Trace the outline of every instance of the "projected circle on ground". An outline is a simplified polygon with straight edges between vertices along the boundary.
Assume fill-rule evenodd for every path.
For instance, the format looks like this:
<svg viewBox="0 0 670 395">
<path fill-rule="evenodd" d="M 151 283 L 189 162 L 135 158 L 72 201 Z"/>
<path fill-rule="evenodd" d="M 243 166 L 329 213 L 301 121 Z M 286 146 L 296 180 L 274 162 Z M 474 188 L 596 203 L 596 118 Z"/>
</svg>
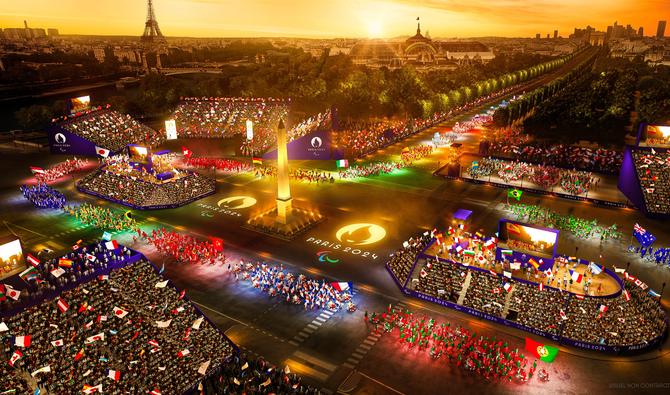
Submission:
<svg viewBox="0 0 670 395">
<path fill-rule="evenodd" d="M 248 208 L 255 205 L 258 202 L 255 198 L 247 196 L 234 196 L 225 198 L 218 201 L 217 204 L 218 206 L 233 210 L 238 210 Z"/>
<path fill-rule="evenodd" d="M 372 244 L 381 241 L 386 235 L 386 230 L 382 227 L 378 225 L 370 223 L 356 223 L 347 225 L 341 228 L 335 233 L 338 240 L 344 243 L 360 246 Z"/>
</svg>

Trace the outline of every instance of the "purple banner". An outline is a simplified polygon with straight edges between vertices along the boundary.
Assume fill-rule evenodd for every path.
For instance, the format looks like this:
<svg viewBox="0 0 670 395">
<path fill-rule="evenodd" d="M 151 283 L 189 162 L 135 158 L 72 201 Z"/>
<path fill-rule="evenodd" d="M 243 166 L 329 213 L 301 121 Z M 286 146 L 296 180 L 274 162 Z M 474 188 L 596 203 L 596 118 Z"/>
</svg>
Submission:
<svg viewBox="0 0 670 395">
<path fill-rule="evenodd" d="M 289 160 L 335 160 L 344 158 L 342 152 L 334 148 L 332 144 L 332 135 L 331 131 L 318 131 L 309 134 L 288 143 L 287 146 Z M 263 155 L 263 159 L 277 159 L 277 151 L 276 149 Z"/>
<path fill-rule="evenodd" d="M 60 127 L 55 126 L 49 129 L 48 134 L 49 143 L 52 154 L 67 154 L 85 156 L 97 156 L 95 145 L 93 142 L 71 133 Z"/>
</svg>

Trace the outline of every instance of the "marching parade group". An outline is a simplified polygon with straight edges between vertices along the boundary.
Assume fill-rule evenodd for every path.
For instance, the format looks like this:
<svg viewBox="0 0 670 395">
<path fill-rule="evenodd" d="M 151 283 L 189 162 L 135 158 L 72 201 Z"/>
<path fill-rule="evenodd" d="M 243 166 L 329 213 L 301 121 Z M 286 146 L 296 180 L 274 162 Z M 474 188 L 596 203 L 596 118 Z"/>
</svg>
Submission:
<svg viewBox="0 0 670 395">
<path fill-rule="evenodd" d="M 137 236 L 132 236 L 135 242 L 141 240 L 155 247 L 157 251 L 174 258 L 177 262 L 193 264 L 208 264 L 212 265 L 224 259 L 223 250 L 223 240 L 216 238 L 206 241 L 201 241 L 189 235 L 183 234 L 173 231 L 167 231 L 164 227 L 158 230 L 153 229 L 150 235 L 136 228 Z"/>
<path fill-rule="evenodd" d="M 20 188 L 21 192 L 26 199 L 32 203 L 35 207 L 42 208 L 51 208 L 58 209 L 63 208 L 66 202 L 66 199 L 64 195 L 56 189 L 52 188 L 45 184 L 39 184 L 34 186 L 26 185 L 22 185 Z"/>
<path fill-rule="evenodd" d="M 84 203 L 77 206 L 66 206 L 62 207 L 64 213 L 74 216 L 81 223 L 105 230 L 127 230 L 136 228 L 136 221 L 126 213 L 122 213 L 115 210 L 94 205 L 92 204 Z"/>
</svg>

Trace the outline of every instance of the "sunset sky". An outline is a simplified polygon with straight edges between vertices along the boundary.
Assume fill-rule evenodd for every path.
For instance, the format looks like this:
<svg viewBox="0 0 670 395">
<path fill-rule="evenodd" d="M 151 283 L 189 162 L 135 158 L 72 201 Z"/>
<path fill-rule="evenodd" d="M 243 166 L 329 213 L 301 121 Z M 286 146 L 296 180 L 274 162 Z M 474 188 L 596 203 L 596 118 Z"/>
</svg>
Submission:
<svg viewBox="0 0 670 395">
<path fill-rule="evenodd" d="M 556 29 L 565 37 L 576 27 L 585 27 L 588 23 L 602 31 L 615 21 L 636 27 L 643 26 L 646 35 L 654 35 L 658 19 L 670 19 L 670 0 L 425 0 L 421 1 L 405 0 L 153 0 L 160 28 L 165 36 L 223 37 L 236 36 L 367 37 L 391 37 L 413 33 L 416 16 L 421 16 L 423 30 L 429 30 L 432 37 L 510 36 L 530 37 L 538 33 L 545 35 Z M 0 27 L 21 27 L 25 18 L 32 27 L 57 28 L 64 34 L 141 35 L 146 16 L 146 0 L 2 0 L 0 4 Z"/>
</svg>

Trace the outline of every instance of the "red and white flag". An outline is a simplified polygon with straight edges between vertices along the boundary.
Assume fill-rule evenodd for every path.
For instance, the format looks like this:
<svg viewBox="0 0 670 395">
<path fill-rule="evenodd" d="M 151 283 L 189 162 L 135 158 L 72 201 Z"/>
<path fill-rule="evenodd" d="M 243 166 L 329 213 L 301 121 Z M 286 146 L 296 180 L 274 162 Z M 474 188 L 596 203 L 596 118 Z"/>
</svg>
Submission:
<svg viewBox="0 0 670 395">
<path fill-rule="evenodd" d="M 608 307 L 605 305 L 601 305 L 603 304 L 599 305 L 599 310 L 601 313 L 605 313 L 607 311 Z"/>
<path fill-rule="evenodd" d="M 101 156 L 102 157 L 106 158 L 109 156 L 110 152 L 111 151 L 104 148 L 96 146 L 96 154 Z"/>
<path fill-rule="evenodd" d="M 86 253 L 86 259 L 90 262 L 95 262 L 97 258 L 96 259 L 95 255 L 88 253 Z"/>
<path fill-rule="evenodd" d="M 161 395 L 161 393 L 159 389 L 157 388 L 153 390 L 150 393 L 150 395 Z"/>
<path fill-rule="evenodd" d="M 568 318 L 565 312 L 561 309 L 559 312 L 560 318 L 564 320 L 567 320 Z"/>
<path fill-rule="evenodd" d="M 50 272 L 55 278 L 59 278 L 61 275 L 65 274 L 65 270 L 64 269 L 60 267 L 56 267 L 56 268 L 50 271 Z"/>
<path fill-rule="evenodd" d="M 76 362 L 84 356 L 84 348 L 83 348 L 75 354 L 74 359 Z"/>
<path fill-rule="evenodd" d="M 39 167 L 30 166 L 30 169 L 33 174 L 44 174 L 45 172 L 45 170 Z"/>
<path fill-rule="evenodd" d="M 115 370 L 109 369 L 107 375 L 107 377 L 115 381 L 118 381 L 120 378 L 120 372 Z"/>
<path fill-rule="evenodd" d="M 149 341 L 148 344 L 152 345 L 154 347 L 159 347 L 159 343 L 154 339 L 153 339 Z"/>
<path fill-rule="evenodd" d="M 9 365 L 13 367 L 16 362 L 17 361 L 23 356 L 22 352 L 20 350 L 16 350 L 12 355 L 9 361 Z"/>
<path fill-rule="evenodd" d="M 30 346 L 31 342 L 31 337 L 32 336 L 29 335 L 25 336 L 16 336 L 14 342 L 15 346 L 19 347 L 23 347 L 26 348 Z"/>
<path fill-rule="evenodd" d="M 40 260 L 33 256 L 32 254 L 28 253 L 26 260 L 34 267 L 37 268 L 40 263 Z"/>
<path fill-rule="evenodd" d="M 64 345 L 64 343 L 63 339 L 59 339 L 57 340 L 49 342 L 55 347 L 59 347 Z"/>
<path fill-rule="evenodd" d="M 102 384 L 98 384 L 100 385 L 94 386 L 84 385 L 82 392 L 85 394 L 102 393 L 103 391 Z"/>
<path fill-rule="evenodd" d="M 87 337 L 85 342 L 83 343 L 86 344 L 90 344 L 98 341 L 99 340 L 105 341 L 105 332 L 101 332 L 96 335 L 91 336 Z"/>
<path fill-rule="evenodd" d="M 539 291 L 543 291 L 544 288 L 544 284 L 540 282 L 538 285 Z"/>
<path fill-rule="evenodd" d="M 124 318 L 128 313 L 128 312 L 118 307 L 114 307 L 113 310 L 115 316 L 119 318 Z"/>
<path fill-rule="evenodd" d="M 109 279 L 109 275 L 99 275 L 98 278 L 99 281 L 107 281 Z"/>
<path fill-rule="evenodd" d="M 61 313 L 65 313 L 69 308 L 69 306 L 62 297 L 59 297 L 59 298 L 57 302 L 57 306 Z"/>
<path fill-rule="evenodd" d="M 118 248 L 119 246 L 117 241 L 116 240 L 113 240 L 105 242 L 105 245 L 106 249 L 110 250 L 114 250 Z"/>
<path fill-rule="evenodd" d="M 5 295 L 9 297 L 14 300 L 18 300 L 20 296 L 21 292 L 15 289 L 9 285 L 8 284 L 4 284 L 5 288 Z"/>
<path fill-rule="evenodd" d="M 630 301 L 630 297 L 631 299 L 629 292 L 626 290 L 624 290 L 623 292 L 624 298 L 625 296 L 626 301 Z"/>
<path fill-rule="evenodd" d="M 181 358 L 190 354 L 190 351 L 187 349 L 185 349 L 177 353 L 177 355 L 180 359 Z"/>
</svg>

